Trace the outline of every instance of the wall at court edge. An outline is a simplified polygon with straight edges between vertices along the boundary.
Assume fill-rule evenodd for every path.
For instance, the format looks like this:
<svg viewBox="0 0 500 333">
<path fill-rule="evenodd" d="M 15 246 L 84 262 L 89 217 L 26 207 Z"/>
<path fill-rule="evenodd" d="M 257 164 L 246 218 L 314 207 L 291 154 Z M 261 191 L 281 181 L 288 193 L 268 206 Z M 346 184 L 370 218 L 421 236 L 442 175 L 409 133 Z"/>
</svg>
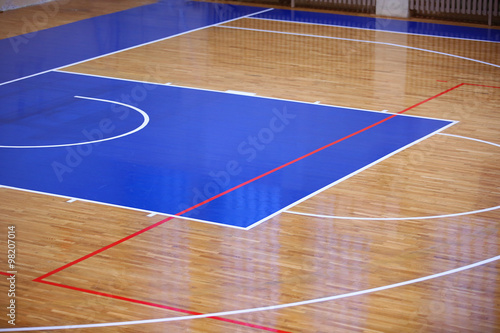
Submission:
<svg viewBox="0 0 500 333">
<path fill-rule="evenodd" d="M 52 1 L 54 0 L 0 0 L 0 11 L 4 11 L 12 9 L 19 8 L 32 5 L 39 4 L 46 2 Z"/>
<path fill-rule="evenodd" d="M 406 18 L 409 17 L 409 0 L 376 0 L 376 14 L 381 16 L 396 17 Z"/>
</svg>

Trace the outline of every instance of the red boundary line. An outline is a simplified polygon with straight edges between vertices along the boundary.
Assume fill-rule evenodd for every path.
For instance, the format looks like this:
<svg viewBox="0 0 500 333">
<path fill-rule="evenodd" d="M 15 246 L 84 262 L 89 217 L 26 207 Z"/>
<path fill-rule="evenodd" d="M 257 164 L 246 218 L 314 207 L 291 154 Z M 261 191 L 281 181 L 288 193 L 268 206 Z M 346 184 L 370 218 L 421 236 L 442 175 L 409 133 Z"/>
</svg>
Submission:
<svg viewBox="0 0 500 333">
<path fill-rule="evenodd" d="M 52 275 L 98 254 L 104 251 L 163 224 L 171 220 L 177 216 L 180 216 L 235 190 L 255 181 L 295 163 L 345 140 L 368 130 L 412 109 L 462 86 L 466 83 L 461 83 L 427 99 L 389 116 L 375 123 L 324 146 L 273 169 L 245 182 L 218 194 L 206 200 L 184 210 L 174 215 L 149 226 L 82 257 L 34 279 L 33 281 L 91 294 L 107 297 L 144 305 L 152 306 L 179 312 L 189 314 L 202 314 L 200 313 L 176 308 L 163 305 L 134 299 L 71 286 L 47 281 L 43 281 Z M 223 321 L 250 327 L 258 328 L 273 332 L 286 333 L 286 331 L 282 331 L 271 328 L 260 326 L 219 317 L 208 317 L 210 318 Z"/>
<path fill-rule="evenodd" d="M 15 274 L 10 274 L 5 272 L 0 272 L 0 275 L 8 276 L 11 277 L 9 276 L 13 275 Z"/>
<path fill-rule="evenodd" d="M 458 88 L 465 83 L 461 83 L 436 95 L 407 108 L 397 113 L 391 115 L 375 123 L 328 144 L 304 155 L 275 168 L 238 185 L 201 202 L 182 211 L 176 214 L 147 227 L 106 246 L 69 263 L 43 275 L 33 280 L 38 282 L 52 275 L 91 257 L 141 234 L 165 223 L 175 218 L 193 210 L 246 185 L 284 168 L 308 157 L 347 139 L 366 131 L 418 106 Z"/>
<path fill-rule="evenodd" d="M 464 85 L 475 86 L 481 87 L 492 88 L 500 89 L 500 87 L 498 86 L 492 86 L 486 85 L 476 84 L 468 83 L 464 83 Z"/>
<path fill-rule="evenodd" d="M 202 315 L 203 313 L 182 309 L 159 304 L 155 303 L 138 300 L 134 299 L 101 292 L 80 288 L 52 282 L 46 281 L 39 281 L 42 283 L 55 286 L 86 293 L 120 300 L 143 305 L 155 307 L 178 312 L 184 313 L 190 315 Z M 277 333 L 291 333 L 286 331 L 285 331 L 267 327 L 235 320 L 215 316 L 213 317 L 206 317 L 209 318 L 214 319 L 230 323 L 264 330 Z"/>
</svg>

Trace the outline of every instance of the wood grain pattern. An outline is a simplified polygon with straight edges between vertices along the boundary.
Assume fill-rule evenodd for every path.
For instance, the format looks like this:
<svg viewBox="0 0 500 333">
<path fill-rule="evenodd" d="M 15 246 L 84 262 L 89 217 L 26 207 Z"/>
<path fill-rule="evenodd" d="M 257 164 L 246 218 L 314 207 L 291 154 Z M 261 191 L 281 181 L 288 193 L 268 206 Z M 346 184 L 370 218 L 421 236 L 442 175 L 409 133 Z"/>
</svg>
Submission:
<svg viewBox="0 0 500 333">
<path fill-rule="evenodd" d="M 55 0 L 39 5 L 35 5 L 14 10 L 0 12 L 0 39 L 12 37 L 54 27 L 101 15 L 112 13 L 147 4 L 155 3 L 157 0 L 133 0 L 119 1 L 107 0 L 93 1 L 71 0 Z"/>
<path fill-rule="evenodd" d="M 283 304 L 385 286 L 446 271 L 499 255 L 499 209 L 464 215 L 426 219 L 420 217 L 465 213 L 500 206 L 500 147 L 463 138 L 438 134 L 401 152 L 290 209 L 294 212 L 332 216 L 314 217 L 285 212 L 251 230 L 245 231 L 178 219 L 171 220 L 151 230 L 49 277 L 48 281 L 195 312 L 208 313 Z M 500 65 L 500 44 L 268 21 L 244 19 L 227 24 L 233 27 L 345 38 L 350 40 L 333 39 L 214 27 L 66 68 L 65 71 L 225 91 L 229 89 L 256 93 L 263 96 L 393 112 L 401 111 L 462 83 L 468 83 L 409 110 L 407 114 L 460 121 L 443 133 L 470 137 L 500 145 L 500 68 L 467 60 L 385 44 L 390 43 L 447 53 Z M 38 277 L 165 218 L 161 216 L 146 217 L 144 213 L 83 202 L 66 203 L 67 199 L 0 188 L 0 219 L 3 227 L 14 223 L 18 229 L 19 263 L 19 326 L 64 325 L 126 321 L 187 315 L 181 312 L 33 282 Z M 498 275 L 500 266 L 498 261 L 469 270 L 419 283 L 378 292 L 309 305 L 230 316 L 237 324 L 214 319 L 202 319 L 153 324 L 75 330 L 85 332 L 264 332 L 263 327 L 292 332 L 499 332 L 500 322 Z M 103 12 L 116 9 L 109 1 L 101 4 Z M 124 1 L 119 4 L 130 7 L 140 2 Z M 8 287 L 6 280 L 1 278 L 0 291 Z M 6 297 L 0 297 L 0 308 L 5 308 Z M 6 238 L 1 237 L 0 248 L 6 248 Z"/>
</svg>

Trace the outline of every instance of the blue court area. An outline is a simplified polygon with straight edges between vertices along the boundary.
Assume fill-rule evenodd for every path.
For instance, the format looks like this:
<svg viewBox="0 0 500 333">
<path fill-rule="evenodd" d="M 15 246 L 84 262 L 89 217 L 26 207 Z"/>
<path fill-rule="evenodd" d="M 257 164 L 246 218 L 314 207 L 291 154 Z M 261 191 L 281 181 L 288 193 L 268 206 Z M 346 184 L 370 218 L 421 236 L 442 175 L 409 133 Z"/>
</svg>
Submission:
<svg viewBox="0 0 500 333">
<path fill-rule="evenodd" d="M 384 157 L 450 124 L 446 121 L 399 115 L 265 176 L 259 176 L 322 147 L 383 120 L 390 116 L 382 113 L 168 86 L 56 72 L 50 72 L 2 86 L 0 90 L 0 185 L 20 188 L 166 214 L 175 214 L 233 188 L 237 188 L 188 212 L 182 216 L 205 221 L 245 228 L 265 219 L 286 207 Z"/>
</svg>

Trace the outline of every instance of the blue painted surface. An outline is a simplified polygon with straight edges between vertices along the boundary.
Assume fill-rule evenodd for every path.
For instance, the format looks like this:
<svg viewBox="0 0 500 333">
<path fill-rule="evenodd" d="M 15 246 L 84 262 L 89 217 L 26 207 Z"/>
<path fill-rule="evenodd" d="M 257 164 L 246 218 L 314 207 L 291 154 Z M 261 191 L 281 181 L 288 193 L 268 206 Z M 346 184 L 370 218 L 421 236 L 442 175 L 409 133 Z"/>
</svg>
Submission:
<svg viewBox="0 0 500 333">
<path fill-rule="evenodd" d="M 139 7 L 115 13 L 92 18 L 61 26 L 0 40 L 0 82 L 4 82 L 49 70 L 138 45 L 246 15 L 264 10 L 260 8 L 193 1 L 177 0 L 165 0 L 154 4 Z M 35 21 L 28 17 L 24 22 L 23 31 L 30 32 L 44 26 L 37 26 Z"/>
<path fill-rule="evenodd" d="M 100 102 L 74 99 L 75 95 L 105 99 L 131 104 L 147 112 L 152 120 L 143 130 L 129 136 L 96 144 L 54 148 L 0 148 L 0 184 L 15 187 L 164 213 L 175 214 L 202 201 L 385 118 L 388 114 L 372 112 L 174 87 L 53 72 L 5 85 L 0 90 L 0 117 L 0 145 L 15 145 L 62 144 L 118 135 L 138 126 L 143 119 L 137 112 L 128 108 Z M 222 196 L 184 215 L 193 218 L 241 227 L 249 226 L 321 188 L 449 124 L 447 121 L 398 116 L 320 152 Z"/>
<path fill-rule="evenodd" d="M 449 37 L 469 39 L 500 42 L 500 30 L 496 29 L 492 29 L 471 27 L 429 23 L 379 18 L 334 14 L 278 9 L 257 15 L 253 17 L 287 21 L 302 22 L 348 27 L 405 33 L 414 34 L 420 34 L 434 36 Z"/>
</svg>

